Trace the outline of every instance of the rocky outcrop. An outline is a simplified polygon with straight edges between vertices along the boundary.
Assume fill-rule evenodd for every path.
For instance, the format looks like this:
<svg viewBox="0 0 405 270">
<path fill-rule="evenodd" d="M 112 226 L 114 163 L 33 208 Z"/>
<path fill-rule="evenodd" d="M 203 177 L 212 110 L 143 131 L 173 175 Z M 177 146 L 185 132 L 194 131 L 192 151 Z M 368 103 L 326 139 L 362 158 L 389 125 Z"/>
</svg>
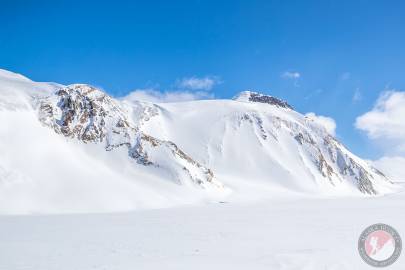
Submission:
<svg viewBox="0 0 405 270">
<path fill-rule="evenodd" d="M 276 98 L 272 96 L 261 94 L 257 92 L 249 91 L 244 91 L 240 93 L 235 97 L 234 96 L 234 100 L 248 102 L 265 103 L 279 107 L 293 110 L 293 107 L 286 102 L 286 101 Z"/>
<path fill-rule="evenodd" d="M 174 143 L 169 141 L 163 141 L 143 133 L 135 124 L 130 121 L 126 111 L 122 108 L 119 102 L 96 88 L 86 85 L 76 84 L 59 89 L 52 95 L 41 100 L 39 104 L 39 120 L 45 125 L 51 128 L 57 133 L 66 137 L 79 140 L 84 143 L 93 143 L 104 144 L 105 150 L 110 151 L 119 147 L 126 147 L 130 158 L 145 166 L 152 166 L 160 170 L 169 171 L 176 183 L 183 184 L 186 180 L 204 188 L 223 188 L 222 184 L 216 180 L 212 171 L 191 158 Z"/>
</svg>

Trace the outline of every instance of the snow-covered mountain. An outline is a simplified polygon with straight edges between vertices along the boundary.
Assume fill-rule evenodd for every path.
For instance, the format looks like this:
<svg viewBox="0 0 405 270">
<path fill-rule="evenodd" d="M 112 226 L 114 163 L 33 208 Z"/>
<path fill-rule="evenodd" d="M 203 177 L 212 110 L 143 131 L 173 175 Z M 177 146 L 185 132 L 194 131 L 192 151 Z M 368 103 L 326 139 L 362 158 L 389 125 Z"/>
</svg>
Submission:
<svg viewBox="0 0 405 270">
<path fill-rule="evenodd" d="M 67 86 L 51 83 L 37 83 L 17 74 L 0 70 L 0 150 L 2 154 L 0 158 L 0 213 L 10 213 L 114 211 L 141 208 L 163 207 L 200 201 L 253 199 L 291 194 L 351 195 L 356 194 L 378 195 L 393 192 L 397 188 L 380 172 L 350 152 L 319 124 L 297 112 L 286 102 L 273 97 L 249 91 L 243 92 L 232 100 L 211 100 L 156 104 L 136 101 L 125 98 L 115 99 L 95 87 L 79 84 Z"/>
<path fill-rule="evenodd" d="M 203 166 L 179 149 L 175 143 L 157 139 L 141 131 L 137 125 L 132 122 L 125 110 L 121 108 L 120 104 L 108 95 L 93 87 L 85 85 L 71 85 L 60 89 L 50 96 L 39 100 L 39 118 L 40 122 L 51 128 L 57 133 L 69 138 L 74 138 L 84 143 L 102 143 L 108 152 L 120 147 L 125 147 L 128 151 L 128 156 L 144 166 L 152 166 L 167 172 L 172 180 L 179 184 L 183 184 L 188 180 L 204 188 L 223 188 L 223 185 L 216 181 L 211 170 Z"/>
<path fill-rule="evenodd" d="M 234 186 L 237 180 L 256 184 L 258 182 L 291 190 L 309 192 L 344 193 L 356 191 L 367 194 L 381 194 L 390 191 L 390 181 L 379 171 L 350 152 L 320 125 L 312 119 L 297 112 L 286 102 L 273 97 L 245 90 L 232 100 L 211 100 L 160 104 L 149 121 L 143 123 L 140 127 L 145 132 L 161 139 L 175 141 L 178 145 L 192 156 L 213 170 L 215 174 L 229 186 Z"/>
</svg>

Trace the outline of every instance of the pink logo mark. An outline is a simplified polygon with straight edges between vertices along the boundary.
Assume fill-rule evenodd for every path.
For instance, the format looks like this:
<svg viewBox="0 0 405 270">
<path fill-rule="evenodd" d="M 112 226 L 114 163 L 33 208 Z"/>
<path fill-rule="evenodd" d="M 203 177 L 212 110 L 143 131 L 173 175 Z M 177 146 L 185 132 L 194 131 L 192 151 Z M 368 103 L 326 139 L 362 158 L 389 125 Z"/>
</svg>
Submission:
<svg viewBox="0 0 405 270">
<path fill-rule="evenodd" d="M 385 250 L 384 255 L 380 254 L 384 257 L 388 257 L 393 254 L 387 254 L 387 252 L 389 253 L 393 252 L 393 248 L 395 247 L 395 242 L 392 236 L 392 235 L 385 231 L 381 230 L 377 230 L 369 234 L 365 242 L 365 244 L 366 254 L 372 258 L 378 256 L 381 251 Z"/>
</svg>

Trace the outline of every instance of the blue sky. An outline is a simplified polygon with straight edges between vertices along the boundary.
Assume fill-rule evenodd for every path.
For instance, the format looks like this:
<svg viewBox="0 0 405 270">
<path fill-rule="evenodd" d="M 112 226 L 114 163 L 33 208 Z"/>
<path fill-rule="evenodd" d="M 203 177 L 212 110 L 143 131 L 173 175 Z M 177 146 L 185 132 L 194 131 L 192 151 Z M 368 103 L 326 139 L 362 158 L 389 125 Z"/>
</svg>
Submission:
<svg viewBox="0 0 405 270">
<path fill-rule="evenodd" d="M 183 78 L 209 78 L 222 82 L 212 86 L 211 94 L 218 98 L 230 98 L 241 90 L 252 89 L 286 99 L 301 113 L 310 112 L 335 118 L 337 125 L 337 136 L 354 152 L 366 158 L 375 158 L 381 155 L 381 149 L 370 141 L 362 132 L 354 128 L 356 117 L 370 110 L 382 91 L 386 89 L 405 89 L 405 15 L 405 3 L 401 1 L 197 1 L 98 1 L 0 1 L 0 68 L 20 73 L 36 81 L 53 81 L 65 84 L 80 82 L 100 86 L 114 96 L 122 96 L 135 89 L 152 88 L 162 91 L 176 91 Z"/>
</svg>

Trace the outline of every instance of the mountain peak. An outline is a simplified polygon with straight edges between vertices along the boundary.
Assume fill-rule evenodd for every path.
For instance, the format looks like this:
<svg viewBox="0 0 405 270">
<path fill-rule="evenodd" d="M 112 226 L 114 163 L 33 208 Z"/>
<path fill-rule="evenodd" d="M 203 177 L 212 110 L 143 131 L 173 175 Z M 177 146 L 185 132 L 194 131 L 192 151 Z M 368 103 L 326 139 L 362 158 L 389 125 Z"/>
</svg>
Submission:
<svg viewBox="0 0 405 270">
<path fill-rule="evenodd" d="M 294 108 L 285 101 L 274 97 L 269 95 L 262 94 L 257 92 L 251 91 L 247 90 L 249 91 L 243 91 L 241 92 L 232 99 L 234 100 L 244 102 L 251 102 L 266 103 L 272 105 L 273 105 L 284 108 L 292 109 Z"/>
<path fill-rule="evenodd" d="M 72 84 L 67 86 L 60 89 L 59 88 L 59 93 L 66 93 L 64 92 L 71 94 L 75 93 L 78 94 L 85 96 L 98 97 L 102 97 L 107 96 L 107 94 L 101 90 L 97 88 L 90 85 L 84 84 Z"/>
</svg>

